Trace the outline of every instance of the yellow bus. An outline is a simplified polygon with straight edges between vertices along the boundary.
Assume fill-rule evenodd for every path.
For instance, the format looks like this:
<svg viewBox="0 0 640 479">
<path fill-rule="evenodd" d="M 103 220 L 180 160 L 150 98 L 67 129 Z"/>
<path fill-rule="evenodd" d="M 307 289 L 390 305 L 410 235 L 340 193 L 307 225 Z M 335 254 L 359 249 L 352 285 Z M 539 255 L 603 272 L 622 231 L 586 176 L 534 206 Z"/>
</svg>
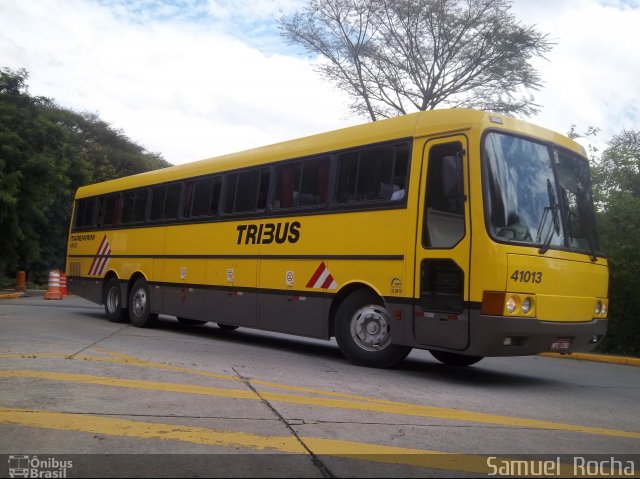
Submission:
<svg viewBox="0 0 640 479">
<path fill-rule="evenodd" d="M 77 190 L 68 243 L 67 273 L 70 291 L 104 306 L 109 321 L 129 321 L 137 327 L 150 327 L 160 314 L 174 316 L 184 324 L 215 322 L 224 329 L 245 327 L 337 341 L 345 357 L 358 364 L 389 368 L 404 359 L 412 348 L 425 349 L 444 364 L 465 366 L 488 356 L 530 355 L 550 350 L 565 353 L 590 350 L 602 340 L 607 328 L 608 265 L 599 247 L 587 159 L 583 148 L 565 136 L 503 115 L 471 110 L 454 109 L 421 112 L 87 186 Z"/>
</svg>

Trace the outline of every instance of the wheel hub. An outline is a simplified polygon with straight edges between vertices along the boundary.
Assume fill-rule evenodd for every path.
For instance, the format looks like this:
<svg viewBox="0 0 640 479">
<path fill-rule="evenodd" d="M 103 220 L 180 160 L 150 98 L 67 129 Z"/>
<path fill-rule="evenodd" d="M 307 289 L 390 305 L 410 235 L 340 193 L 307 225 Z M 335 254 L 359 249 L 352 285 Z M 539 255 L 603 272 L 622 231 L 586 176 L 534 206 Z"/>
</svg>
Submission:
<svg viewBox="0 0 640 479">
<path fill-rule="evenodd" d="M 388 315 L 383 307 L 375 305 L 369 305 L 358 310 L 354 315 L 351 322 L 351 333 L 352 337 L 358 346 L 367 351 L 378 351 L 387 347 L 390 343 L 390 328 Z"/>
</svg>

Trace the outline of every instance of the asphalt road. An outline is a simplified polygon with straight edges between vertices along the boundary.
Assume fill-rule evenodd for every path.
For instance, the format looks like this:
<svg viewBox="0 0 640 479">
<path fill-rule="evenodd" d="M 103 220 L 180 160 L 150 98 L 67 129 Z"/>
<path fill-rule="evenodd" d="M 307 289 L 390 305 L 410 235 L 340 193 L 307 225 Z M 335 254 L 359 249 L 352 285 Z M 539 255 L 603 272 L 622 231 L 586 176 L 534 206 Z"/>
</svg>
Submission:
<svg viewBox="0 0 640 479">
<path fill-rule="evenodd" d="M 0 301 L 0 456 L 0 476 L 5 477 L 30 468 L 67 477 L 94 476 L 381 477 L 517 475 L 514 464 L 532 475 L 545 466 L 547 475 L 586 475 L 591 472 L 638 475 L 640 466 L 640 371 L 639 367 L 542 357 L 488 358 L 474 366 L 460 369 L 441 365 L 425 351 L 414 351 L 398 369 L 380 370 L 354 366 L 345 360 L 334 343 L 243 329 L 226 333 L 215 326 L 183 327 L 172 317 L 162 316 L 156 329 L 143 329 L 106 322 L 100 307 L 75 297 L 46 302 L 39 296 Z"/>
</svg>

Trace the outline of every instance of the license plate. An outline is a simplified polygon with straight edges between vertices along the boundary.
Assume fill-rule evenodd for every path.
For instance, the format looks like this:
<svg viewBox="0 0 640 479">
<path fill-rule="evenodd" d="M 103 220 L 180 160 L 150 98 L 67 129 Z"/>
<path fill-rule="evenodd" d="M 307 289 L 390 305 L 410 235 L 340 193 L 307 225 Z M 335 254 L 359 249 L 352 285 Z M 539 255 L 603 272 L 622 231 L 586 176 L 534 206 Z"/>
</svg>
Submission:
<svg viewBox="0 0 640 479">
<path fill-rule="evenodd" d="M 560 352 L 566 352 L 570 349 L 571 343 L 571 339 L 556 339 L 551 343 L 551 347 L 550 349 L 551 351 Z"/>
</svg>

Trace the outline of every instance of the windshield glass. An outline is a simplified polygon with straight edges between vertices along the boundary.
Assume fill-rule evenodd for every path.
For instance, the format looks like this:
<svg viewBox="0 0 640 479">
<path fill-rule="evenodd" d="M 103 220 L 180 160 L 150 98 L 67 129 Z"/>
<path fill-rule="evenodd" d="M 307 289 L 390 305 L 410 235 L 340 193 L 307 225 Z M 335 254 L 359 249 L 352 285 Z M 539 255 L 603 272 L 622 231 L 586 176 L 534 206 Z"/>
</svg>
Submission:
<svg viewBox="0 0 640 479">
<path fill-rule="evenodd" d="M 486 200 L 487 226 L 491 235 L 499 241 L 523 243 L 539 246 L 541 254 L 551 247 L 568 248 L 593 254 L 600 249 L 596 232 L 588 162 L 579 156 L 560 149 L 556 150 L 545 144 L 497 132 L 490 132 L 485 137 L 484 143 L 483 176 Z M 556 181 L 554 170 L 558 176 Z"/>
<path fill-rule="evenodd" d="M 599 243 L 595 226 L 592 191 L 590 185 L 590 172 L 588 163 L 583 159 L 559 149 L 557 167 L 559 188 L 561 192 L 560 196 L 566 215 L 566 219 L 568 242 L 572 249 L 585 250 L 593 252 L 599 251 Z"/>
<path fill-rule="evenodd" d="M 551 161 L 550 150 L 546 145 L 508 135 L 492 132 L 486 135 L 484 145 L 485 189 L 489 195 L 486 203 L 489 233 L 500 241 L 518 242 L 541 245 L 547 242 L 549 246 L 564 246 L 564 232 L 558 214 L 556 185 Z"/>
</svg>

